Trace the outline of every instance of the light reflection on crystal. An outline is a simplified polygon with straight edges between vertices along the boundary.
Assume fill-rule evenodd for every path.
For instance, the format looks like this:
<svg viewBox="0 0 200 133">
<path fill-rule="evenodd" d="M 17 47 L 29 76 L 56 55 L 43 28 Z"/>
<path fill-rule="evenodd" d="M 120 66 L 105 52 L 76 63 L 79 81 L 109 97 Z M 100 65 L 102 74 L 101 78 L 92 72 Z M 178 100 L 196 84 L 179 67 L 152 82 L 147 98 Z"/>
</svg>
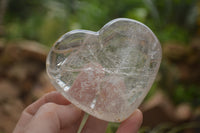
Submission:
<svg viewBox="0 0 200 133">
<path fill-rule="evenodd" d="M 64 89 L 65 93 L 66 92 L 71 88 L 69 86 L 65 86 Z"/>
</svg>

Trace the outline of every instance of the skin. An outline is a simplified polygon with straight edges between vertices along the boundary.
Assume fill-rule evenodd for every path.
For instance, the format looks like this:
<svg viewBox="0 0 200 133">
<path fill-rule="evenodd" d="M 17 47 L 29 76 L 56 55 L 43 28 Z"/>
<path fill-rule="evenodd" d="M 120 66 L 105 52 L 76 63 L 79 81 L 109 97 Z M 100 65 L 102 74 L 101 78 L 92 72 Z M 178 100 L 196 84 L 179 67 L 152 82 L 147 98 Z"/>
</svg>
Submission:
<svg viewBox="0 0 200 133">
<path fill-rule="evenodd" d="M 55 92 L 50 92 L 45 95 L 32 104 L 30 105 L 23 111 L 21 116 L 13 132 L 14 133 L 76 133 L 78 129 L 82 119 L 84 112 L 79 109 L 73 105 L 60 94 L 61 93 Z M 141 111 L 137 109 L 130 117 L 121 123 L 116 133 L 137 133 L 142 123 L 143 116 L 142 115 Z M 81 133 L 105 133 L 107 126 L 108 122 L 101 120 L 95 118 L 91 116 L 89 116 L 89 118 L 86 123 Z"/>
</svg>

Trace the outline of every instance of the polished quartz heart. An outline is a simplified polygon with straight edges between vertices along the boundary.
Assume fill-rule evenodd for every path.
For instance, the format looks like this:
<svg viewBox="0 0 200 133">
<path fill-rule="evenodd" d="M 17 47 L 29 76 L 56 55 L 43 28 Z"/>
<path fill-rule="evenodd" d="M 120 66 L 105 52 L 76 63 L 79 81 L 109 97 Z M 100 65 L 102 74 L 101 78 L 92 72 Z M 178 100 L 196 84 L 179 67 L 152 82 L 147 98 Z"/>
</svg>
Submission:
<svg viewBox="0 0 200 133">
<path fill-rule="evenodd" d="M 124 120 L 132 114 L 142 101 L 150 89 L 158 71 L 161 60 L 162 53 L 160 44 L 157 38 L 149 28 L 140 22 L 130 19 L 120 18 L 111 21 L 102 28 L 98 32 L 94 32 L 85 30 L 74 30 L 63 35 L 54 45 L 50 51 L 47 60 L 47 72 L 53 84 L 58 91 L 73 104 L 91 115 L 103 120 L 115 122 L 119 122 Z"/>
</svg>

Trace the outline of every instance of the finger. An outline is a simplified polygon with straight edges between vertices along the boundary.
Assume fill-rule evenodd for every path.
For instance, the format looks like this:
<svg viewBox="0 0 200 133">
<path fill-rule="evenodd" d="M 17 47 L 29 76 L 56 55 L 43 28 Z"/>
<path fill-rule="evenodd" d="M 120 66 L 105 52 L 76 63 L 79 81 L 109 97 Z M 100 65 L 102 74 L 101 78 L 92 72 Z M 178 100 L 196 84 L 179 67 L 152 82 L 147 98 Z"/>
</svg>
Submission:
<svg viewBox="0 0 200 133">
<path fill-rule="evenodd" d="M 25 128 L 25 132 L 28 131 L 26 132 L 30 131 L 30 129 L 35 133 L 45 133 L 43 132 L 53 133 L 58 132 L 63 129 L 67 129 L 66 133 L 67 132 L 68 132 L 72 133 L 77 131 L 82 115 L 82 111 L 77 108 L 73 105 L 72 104 L 68 105 L 59 105 L 52 103 L 47 103 L 40 107 L 40 108 L 32 119 L 30 123 L 28 124 L 26 130 Z"/>
<path fill-rule="evenodd" d="M 116 133 L 137 133 L 142 123 L 143 117 L 142 113 L 138 108 L 129 118 L 121 123 Z"/>
<path fill-rule="evenodd" d="M 24 128 L 30 121 L 33 116 L 30 114 L 24 111 L 23 111 L 21 116 L 17 124 L 16 125 L 15 129 L 14 129 L 13 133 L 22 133 Z"/>
<path fill-rule="evenodd" d="M 29 123 L 33 116 L 37 111 L 40 107 L 46 103 L 51 102 L 63 105 L 66 105 L 70 103 L 70 102 L 65 99 L 60 93 L 54 91 L 49 93 L 48 93 L 38 100 L 32 104 L 30 105 L 23 111 L 21 116 L 16 126 L 14 131 L 20 131 L 18 130 L 22 129 Z"/>
<path fill-rule="evenodd" d="M 101 120 L 98 119 L 92 116 L 89 116 L 89 117 L 81 133 L 95 133 L 93 132 L 98 133 L 105 133 L 107 126 L 108 122 Z"/>
<path fill-rule="evenodd" d="M 67 105 L 71 103 L 58 92 L 54 91 L 46 94 L 41 98 L 26 108 L 25 111 L 26 112 L 32 115 L 34 115 L 40 107 L 41 106 L 46 103 L 53 102 L 51 103 L 55 103 L 61 105 Z"/>
</svg>

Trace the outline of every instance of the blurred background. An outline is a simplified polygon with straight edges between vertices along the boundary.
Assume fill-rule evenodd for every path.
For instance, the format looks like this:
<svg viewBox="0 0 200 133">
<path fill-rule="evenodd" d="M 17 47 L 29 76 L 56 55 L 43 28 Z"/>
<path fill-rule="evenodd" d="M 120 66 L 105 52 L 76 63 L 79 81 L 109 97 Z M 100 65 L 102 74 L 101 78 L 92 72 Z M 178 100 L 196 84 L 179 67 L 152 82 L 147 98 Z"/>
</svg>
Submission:
<svg viewBox="0 0 200 133">
<path fill-rule="evenodd" d="M 63 34 L 74 29 L 84 29 L 97 31 L 105 24 L 114 18 L 125 17 L 140 21 L 150 27 L 160 41 L 163 49 L 163 57 L 159 72 L 155 81 L 149 93 L 140 107 L 144 115 L 144 121 L 139 133 L 200 133 L 200 0 L 31 0 L 0 0 L 0 133 L 9 133 L 13 130 L 22 110 L 28 105 L 46 93 L 54 89 L 50 83 L 45 70 L 45 64 L 46 56 L 50 48 L 57 39 Z M 106 133 L 114 133 L 119 124 L 110 123 Z"/>
</svg>

